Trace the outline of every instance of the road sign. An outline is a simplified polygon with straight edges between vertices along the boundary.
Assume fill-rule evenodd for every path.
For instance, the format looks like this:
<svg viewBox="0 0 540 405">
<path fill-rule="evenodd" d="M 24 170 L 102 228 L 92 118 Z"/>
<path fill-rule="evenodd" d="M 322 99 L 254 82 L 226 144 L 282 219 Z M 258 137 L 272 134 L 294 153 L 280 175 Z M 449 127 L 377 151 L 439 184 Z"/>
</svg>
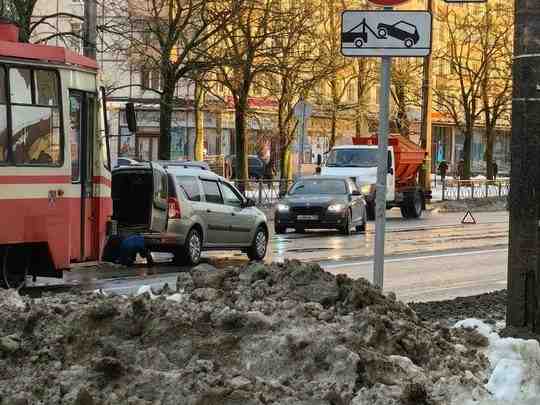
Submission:
<svg viewBox="0 0 540 405">
<path fill-rule="evenodd" d="M 410 0 L 367 0 L 370 2 L 377 5 L 386 6 L 394 6 L 402 4 Z"/>
<path fill-rule="evenodd" d="M 344 56 L 356 57 L 367 56 L 428 56 L 431 51 L 432 14 L 426 11 L 392 11 L 380 10 L 378 11 L 345 11 L 342 15 L 341 49 Z"/>
<path fill-rule="evenodd" d="M 311 104 L 305 102 L 305 101 L 301 100 L 295 105 L 294 110 L 294 115 L 298 118 L 309 118 L 312 114 L 313 109 Z"/>
</svg>

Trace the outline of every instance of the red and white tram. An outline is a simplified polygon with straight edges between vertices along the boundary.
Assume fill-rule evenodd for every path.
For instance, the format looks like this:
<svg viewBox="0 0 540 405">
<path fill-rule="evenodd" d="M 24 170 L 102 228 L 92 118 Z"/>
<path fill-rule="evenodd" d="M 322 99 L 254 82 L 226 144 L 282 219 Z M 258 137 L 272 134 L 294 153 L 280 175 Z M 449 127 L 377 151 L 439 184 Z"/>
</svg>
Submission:
<svg viewBox="0 0 540 405">
<path fill-rule="evenodd" d="M 98 91 L 97 62 L 59 47 L 18 43 L 16 27 L 0 20 L 0 285 L 4 287 L 17 287 L 23 284 L 27 276 L 62 276 L 62 270 L 70 267 L 71 263 L 98 260 L 106 237 L 106 224 L 112 212 L 110 193 L 111 181 L 101 98 Z"/>
</svg>

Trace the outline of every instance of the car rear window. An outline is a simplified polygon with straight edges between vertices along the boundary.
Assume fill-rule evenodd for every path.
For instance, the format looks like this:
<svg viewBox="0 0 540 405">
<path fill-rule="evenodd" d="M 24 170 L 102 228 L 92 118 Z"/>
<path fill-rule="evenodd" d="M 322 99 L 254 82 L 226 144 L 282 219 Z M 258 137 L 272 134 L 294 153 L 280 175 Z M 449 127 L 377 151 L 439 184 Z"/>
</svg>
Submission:
<svg viewBox="0 0 540 405">
<path fill-rule="evenodd" d="M 198 179 L 194 177 L 181 176 L 177 176 L 176 178 L 178 185 L 183 192 L 189 200 L 194 201 L 201 201 L 200 188 L 199 189 Z"/>
<path fill-rule="evenodd" d="M 206 200 L 208 203 L 223 204 L 223 200 L 217 183 L 218 182 L 206 180 L 202 180 L 203 189 L 205 194 Z"/>
</svg>

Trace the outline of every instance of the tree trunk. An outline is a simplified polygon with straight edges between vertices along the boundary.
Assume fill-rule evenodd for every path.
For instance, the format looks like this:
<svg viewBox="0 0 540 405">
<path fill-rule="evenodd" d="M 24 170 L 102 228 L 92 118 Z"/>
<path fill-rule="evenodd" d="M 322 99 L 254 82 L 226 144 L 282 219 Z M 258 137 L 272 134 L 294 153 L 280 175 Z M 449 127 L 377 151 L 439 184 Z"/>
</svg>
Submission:
<svg viewBox="0 0 540 405">
<path fill-rule="evenodd" d="M 465 137 L 463 150 L 464 158 L 463 175 L 462 179 L 467 180 L 471 179 L 472 159 L 472 148 L 473 128 L 472 124 L 467 124 L 466 127 Z"/>
<path fill-rule="evenodd" d="M 246 93 L 237 98 L 235 96 L 235 121 L 236 143 L 235 170 L 234 170 L 237 179 L 241 180 L 240 187 L 241 191 L 245 191 L 245 184 L 249 178 L 248 167 L 248 152 L 246 134 L 246 116 L 248 105 L 248 97 Z"/>
<path fill-rule="evenodd" d="M 537 96 L 537 85 L 540 81 L 540 39 L 538 31 L 533 28 L 540 26 L 540 3 L 536 1 L 516 0 L 515 42 L 513 72 L 514 85 L 513 93 L 511 151 L 511 192 L 509 196 L 510 223 L 509 236 L 507 328 L 524 328 L 540 334 L 540 311 L 538 307 L 540 295 L 539 242 L 538 228 L 540 199 L 540 134 L 540 102 Z"/>
<path fill-rule="evenodd" d="M 174 86 L 166 85 L 160 97 L 160 132 L 158 154 L 160 160 L 171 160 L 171 123 L 173 110 L 174 90 Z"/>
<path fill-rule="evenodd" d="M 366 75 L 367 73 L 365 67 L 365 61 L 360 58 L 357 60 L 358 66 L 357 91 L 356 121 L 355 119 L 355 137 L 367 136 L 369 133 L 369 129 L 367 109 L 368 100 L 367 99 L 367 91 L 365 83 L 363 83 L 361 75 Z"/>
<path fill-rule="evenodd" d="M 335 109 L 335 108 L 332 109 L 331 118 L 331 135 L 329 143 L 329 149 L 331 149 L 335 146 L 337 135 L 337 113 Z"/>
<path fill-rule="evenodd" d="M 205 132 L 204 123 L 204 113 L 203 109 L 204 103 L 204 92 L 203 88 L 197 80 L 195 87 L 195 94 L 194 98 L 195 104 L 195 142 L 194 153 L 196 161 L 204 161 L 204 136 Z"/>
</svg>

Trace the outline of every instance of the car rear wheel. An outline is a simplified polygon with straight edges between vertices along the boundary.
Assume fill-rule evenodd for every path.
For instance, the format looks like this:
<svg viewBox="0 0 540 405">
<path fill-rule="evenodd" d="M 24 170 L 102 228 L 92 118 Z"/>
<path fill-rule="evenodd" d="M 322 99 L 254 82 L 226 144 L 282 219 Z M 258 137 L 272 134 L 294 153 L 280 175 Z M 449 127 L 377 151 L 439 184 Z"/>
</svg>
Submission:
<svg viewBox="0 0 540 405">
<path fill-rule="evenodd" d="M 184 263 L 190 265 L 195 265 L 199 264 L 201 258 L 202 250 L 202 236 L 197 229 L 193 228 L 188 234 L 185 245 L 183 251 Z M 177 255 L 175 255 L 176 260 Z"/>
<path fill-rule="evenodd" d="M 411 48 L 414 44 L 414 42 L 411 38 L 407 38 L 406 40 L 405 38 L 404 44 L 407 48 Z"/>
<path fill-rule="evenodd" d="M 247 252 L 249 259 L 253 261 L 259 261 L 263 260 L 266 255 L 268 239 L 267 233 L 263 226 L 260 226 L 257 230 L 253 241 L 250 247 Z"/>
</svg>

